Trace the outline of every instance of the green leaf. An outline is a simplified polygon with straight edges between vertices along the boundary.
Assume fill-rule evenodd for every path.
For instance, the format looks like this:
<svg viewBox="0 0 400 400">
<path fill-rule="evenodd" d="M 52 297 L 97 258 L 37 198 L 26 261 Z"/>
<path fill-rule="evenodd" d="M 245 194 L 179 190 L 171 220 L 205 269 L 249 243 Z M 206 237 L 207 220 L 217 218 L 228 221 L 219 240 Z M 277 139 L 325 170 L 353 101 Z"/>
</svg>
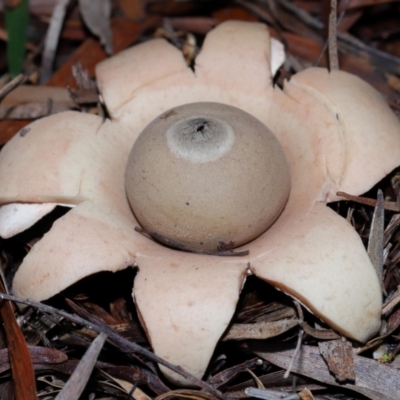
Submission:
<svg viewBox="0 0 400 400">
<path fill-rule="evenodd" d="M 8 35 L 7 52 L 7 58 L 10 74 L 14 77 L 18 75 L 22 70 L 25 52 L 25 47 L 27 39 L 27 32 L 29 20 L 29 0 L 21 0 L 20 4 L 13 8 L 5 7 L 5 16 L 6 30 Z"/>
</svg>

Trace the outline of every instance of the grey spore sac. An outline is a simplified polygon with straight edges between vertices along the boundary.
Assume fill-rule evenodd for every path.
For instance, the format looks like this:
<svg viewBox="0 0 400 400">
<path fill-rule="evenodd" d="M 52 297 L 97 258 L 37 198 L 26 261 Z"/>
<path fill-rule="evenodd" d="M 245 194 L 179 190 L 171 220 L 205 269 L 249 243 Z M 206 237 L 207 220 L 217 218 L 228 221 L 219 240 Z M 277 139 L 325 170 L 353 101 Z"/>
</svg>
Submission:
<svg viewBox="0 0 400 400">
<path fill-rule="evenodd" d="M 167 141 L 169 149 L 177 156 L 195 163 L 203 163 L 216 160 L 230 150 L 235 140 L 235 135 L 231 126 L 225 121 L 212 117 L 193 116 L 195 117 L 186 118 L 178 121 L 169 128 L 166 132 Z"/>
</svg>

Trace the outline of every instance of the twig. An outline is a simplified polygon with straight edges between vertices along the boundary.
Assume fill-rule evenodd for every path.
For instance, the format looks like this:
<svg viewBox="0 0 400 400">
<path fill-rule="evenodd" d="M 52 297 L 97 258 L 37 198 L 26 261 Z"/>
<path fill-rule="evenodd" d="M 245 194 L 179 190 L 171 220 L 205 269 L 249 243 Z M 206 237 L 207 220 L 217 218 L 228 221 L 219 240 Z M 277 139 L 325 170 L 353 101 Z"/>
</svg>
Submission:
<svg viewBox="0 0 400 400">
<path fill-rule="evenodd" d="M 337 195 L 351 201 L 353 201 L 357 203 L 367 205 L 372 207 L 376 207 L 377 204 L 377 200 L 368 198 L 351 195 L 347 193 L 340 191 L 336 193 Z M 394 202 L 384 201 L 383 206 L 385 210 L 400 212 L 400 209 L 397 203 L 398 202 Z"/>
<path fill-rule="evenodd" d="M 108 338 L 107 339 L 110 343 L 117 347 L 122 347 L 134 353 L 139 354 L 156 363 L 161 364 L 180 375 L 192 384 L 199 387 L 204 390 L 209 392 L 221 399 L 226 400 L 229 398 L 207 383 L 189 373 L 181 367 L 173 364 L 165 360 L 137 344 L 122 337 L 110 327 L 107 331 Z M 24 299 L 11 295 L 0 293 L 0 300 L 7 300 L 28 305 L 40 310 L 41 312 L 57 314 L 78 325 L 83 326 L 96 332 L 100 333 L 104 331 L 103 328 L 80 317 L 44 304 L 27 299 Z"/>
<path fill-rule="evenodd" d="M 345 15 L 346 10 L 349 2 L 349 0 L 346 0 L 343 6 L 339 16 L 337 19 L 336 28 L 336 37 L 337 39 L 340 34 L 337 33 L 337 28 L 341 23 Z M 328 47 L 329 38 L 328 36 L 328 40 L 325 40 L 324 44 L 315 62 L 314 61 L 314 66 L 318 66 L 321 61 L 323 55 Z"/>
<path fill-rule="evenodd" d="M 337 0 L 331 0 L 330 5 L 331 3 L 331 8 L 329 16 L 329 30 L 328 34 L 329 50 L 329 57 L 330 71 L 339 69 L 338 55 L 337 40 Z"/>
<path fill-rule="evenodd" d="M 303 329 L 302 329 L 299 331 L 297 344 L 291 360 L 289 365 L 284 375 L 284 378 L 288 378 L 292 369 L 294 362 L 298 355 L 300 351 L 303 337 L 304 333 Z"/>
<path fill-rule="evenodd" d="M 24 82 L 25 78 L 26 78 L 25 75 L 21 74 L 20 74 L 17 76 L 8 83 L 5 86 L 1 88 L 0 93 L 0 102 L 13 90 Z"/>
<path fill-rule="evenodd" d="M 244 256 L 249 254 L 249 250 L 235 252 L 230 250 L 224 251 L 215 251 L 200 249 L 185 245 L 155 232 L 151 232 L 147 230 L 137 226 L 133 229 L 138 232 L 143 234 L 158 242 L 174 249 L 192 253 L 219 256 Z"/>
<path fill-rule="evenodd" d="M 294 303 L 298 312 L 298 314 L 300 322 L 300 329 L 299 329 L 297 345 L 289 365 L 284 375 L 285 380 L 289 377 L 291 371 L 294 364 L 294 362 L 298 355 L 300 351 L 301 346 L 304 333 L 304 331 L 301 326 L 301 323 L 304 322 L 304 315 L 303 311 L 299 302 L 295 300 Z"/>
</svg>

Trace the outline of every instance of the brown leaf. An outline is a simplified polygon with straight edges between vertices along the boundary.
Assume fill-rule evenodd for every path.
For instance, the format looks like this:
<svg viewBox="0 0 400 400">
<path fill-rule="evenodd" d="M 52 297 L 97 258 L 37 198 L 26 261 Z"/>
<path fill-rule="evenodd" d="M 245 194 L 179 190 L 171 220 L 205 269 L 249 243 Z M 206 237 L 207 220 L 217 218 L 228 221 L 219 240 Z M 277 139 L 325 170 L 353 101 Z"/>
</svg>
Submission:
<svg viewBox="0 0 400 400">
<path fill-rule="evenodd" d="M 6 334 L 6 338 L 9 352 L 9 356 L 13 380 L 15 400 L 37 400 L 35 375 L 31 359 L 25 339 L 15 318 L 13 308 L 11 302 L 7 301 L 3 301 L 1 304 L 0 312 Z M 6 293 L 3 283 L 0 281 L 0 292 Z"/>
<path fill-rule="evenodd" d="M 245 362 L 226 369 L 220 372 L 208 379 L 209 383 L 218 388 L 225 384 L 232 379 L 242 372 L 249 369 L 254 368 L 259 365 L 260 361 L 262 363 L 261 359 L 256 358 L 245 361 Z"/>
<path fill-rule="evenodd" d="M 193 400 L 218 400 L 215 396 L 210 393 L 204 392 L 205 391 L 200 391 L 188 389 L 180 389 L 176 390 L 173 390 L 169 392 L 163 394 L 159 396 L 157 396 L 155 400 L 160 400 L 177 398 L 181 398 Z"/>
<path fill-rule="evenodd" d="M 32 363 L 37 364 L 57 364 L 62 363 L 68 360 L 68 357 L 65 353 L 55 349 L 37 346 L 27 346 L 31 357 Z M 0 374 L 10 369 L 9 356 L 9 349 L 0 349 Z"/>
<path fill-rule="evenodd" d="M 329 340 L 338 339 L 341 337 L 336 332 L 331 329 L 315 329 L 305 322 L 303 322 L 300 324 L 305 333 L 315 338 L 325 340 Z"/>
<path fill-rule="evenodd" d="M 342 339 L 332 340 L 333 341 L 321 342 L 318 344 L 320 352 L 322 356 L 327 364 L 330 371 L 335 377 L 340 382 L 350 381 L 355 382 L 355 373 L 354 366 L 353 351 L 351 343 Z"/>
<path fill-rule="evenodd" d="M 277 336 L 291 329 L 299 324 L 299 320 L 295 319 L 283 319 L 283 320 L 271 322 L 258 322 L 251 324 L 234 324 L 229 330 L 223 339 L 223 341 L 232 340 L 257 339 L 265 339 Z"/>
<path fill-rule="evenodd" d="M 81 64 L 83 69 L 87 69 L 90 76 L 94 76 L 95 65 L 108 57 L 99 43 L 94 38 L 90 38 L 83 42 L 80 46 L 60 69 L 56 71 L 47 83 L 47 85 L 52 86 L 71 87 L 76 88 L 77 86 L 75 79 L 72 74 L 72 66 L 76 64 Z M 144 29 L 154 24 L 159 20 L 158 18 L 150 19 L 142 23 L 136 23 L 124 18 L 116 18 L 112 20 L 111 26 L 113 37 L 113 46 L 116 53 L 124 49 L 134 42 L 138 40 L 141 33 Z"/>
<path fill-rule="evenodd" d="M 311 391 L 306 388 L 305 388 L 298 394 L 301 400 L 314 400 L 314 396 L 312 395 Z"/>
<path fill-rule="evenodd" d="M 398 309 L 390 315 L 387 326 L 387 331 L 390 332 L 394 332 L 400 325 L 400 309 Z"/>
<path fill-rule="evenodd" d="M 121 10 L 125 16 L 134 21 L 140 21 L 144 19 L 145 17 L 145 12 L 144 12 L 146 0 L 117 0 L 118 5 Z"/>
</svg>

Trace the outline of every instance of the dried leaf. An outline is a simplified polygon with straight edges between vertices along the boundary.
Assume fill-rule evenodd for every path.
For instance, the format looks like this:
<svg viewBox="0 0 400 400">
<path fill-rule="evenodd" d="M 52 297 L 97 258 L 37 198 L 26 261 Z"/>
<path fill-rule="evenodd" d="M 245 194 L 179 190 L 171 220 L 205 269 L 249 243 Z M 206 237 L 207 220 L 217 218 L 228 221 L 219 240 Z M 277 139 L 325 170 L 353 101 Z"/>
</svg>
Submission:
<svg viewBox="0 0 400 400">
<path fill-rule="evenodd" d="M 306 387 L 313 390 L 319 390 L 324 389 L 327 385 L 318 385 L 315 383 L 310 383 L 309 379 L 298 376 L 291 375 L 287 378 L 283 377 L 285 372 L 281 370 L 259 376 L 258 378 L 265 388 L 278 388 L 284 390 L 291 390 L 293 387 L 293 378 L 296 378 L 296 388 L 299 390 L 306 388 Z M 229 388 L 229 391 L 244 391 L 246 388 L 254 386 L 254 380 L 248 380 Z"/>
<path fill-rule="evenodd" d="M 81 64 L 83 68 L 88 70 L 90 76 L 94 76 L 94 71 L 96 64 L 105 59 L 106 55 L 100 44 L 95 40 L 90 38 L 81 44 L 81 45 L 73 54 L 51 78 L 46 85 L 72 87 L 76 89 L 77 85 L 72 73 L 72 66 L 76 64 Z M 123 18 L 117 18 L 112 21 L 112 29 L 114 50 L 117 52 L 122 50 L 134 42 L 138 40 L 140 34 L 144 28 L 148 26 L 146 23 L 138 24 Z M 149 24 L 151 24 L 151 19 Z"/>
<path fill-rule="evenodd" d="M 93 34 L 99 37 L 100 41 L 103 45 L 107 54 L 112 56 L 113 52 L 112 34 L 110 26 L 111 4 L 111 0 L 99 0 L 95 1 L 91 0 L 79 0 L 80 11 L 84 21 L 87 26 Z"/>
<path fill-rule="evenodd" d="M 372 221 L 370 234 L 368 244 L 368 254 L 378 276 L 379 282 L 383 291 L 383 267 L 384 259 L 383 261 L 384 233 L 384 200 L 382 191 L 378 189 L 377 199 L 377 203 L 374 212 Z"/>
<path fill-rule="evenodd" d="M 211 377 L 208 381 L 211 384 L 215 387 L 218 388 L 225 384 L 229 381 L 235 377 L 240 373 L 244 371 L 249 371 L 250 368 L 253 368 L 264 362 L 258 358 L 254 358 L 246 361 L 245 362 L 226 369 Z"/>
<path fill-rule="evenodd" d="M 8 301 L 2 301 L 0 312 L 6 335 L 7 344 L 9 352 L 9 356 L 13 379 L 15 400 L 36 400 L 36 384 L 34 371 L 31 359 L 26 342 L 14 315 L 12 304 Z M 0 292 L 6 293 L 3 283 L 0 281 Z"/>
<path fill-rule="evenodd" d="M 144 0 L 118 0 L 118 3 L 119 7 L 124 14 L 130 19 L 135 20 L 133 21 L 138 21 L 142 20 L 145 16 L 145 5 L 146 1 Z"/>
<path fill-rule="evenodd" d="M 247 396 L 257 398 L 263 400 L 281 400 L 285 399 L 288 395 L 288 393 L 282 391 L 266 389 L 262 389 L 250 387 L 245 390 L 245 393 Z"/>
<path fill-rule="evenodd" d="M 314 396 L 312 395 L 311 391 L 306 388 L 307 389 L 304 389 L 298 394 L 301 400 L 314 400 Z"/>
<path fill-rule="evenodd" d="M 341 337 L 336 332 L 331 329 L 315 329 L 305 322 L 302 322 L 300 325 L 304 332 L 310 336 L 311 336 L 318 339 L 327 340 L 339 339 Z"/>
<path fill-rule="evenodd" d="M 340 339 L 324 342 L 320 342 L 318 345 L 322 356 L 327 364 L 330 371 L 335 377 L 340 382 L 350 381 L 355 382 L 355 376 L 352 344 L 346 340 Z"/>
<path fill-rule="evenodd" d="M 344 192 L 338 191 L 337 195 L 346 199 L 349 200 L 353 201 L 360 204 L 364 204 L 369 206 L 376 207 L 378 201 L 377 200 L 363 197 L 350 195 Z M 396 202 L 384 201 L 384 209 L 387 210 L 391 211 L 400 212 L 400 209 Z"/>
<path fill-rule="evenodd" d="M 173 390 L 156 397 L 155 400 L 161 400 L 173 398 L 183 398 L 193 400 L 219 400 L 215 396 L 210 393 L 207 392 L 188 389 L 180 389 L 178 390 Z"/>
<path fill-rule="evenodd" d="M 34 364 L 58 364 L 64 362 L 68 359 L 67 355 L 65 353 L 55 349 L 37 346 L 28 346 L 29 354 L 30 352 L 31 359 Z M 10 369 L 9 356 L 9 349 L 0 349 L 0 374 Z"/>
<path fill-rule="evenodd" d="M 386 301 L 383 305 L 382 310 L 382 314 L 385 314 L 391 310 L 398 304 L 400 303 L 400 288 L 398 288 L 398 290 L 391 296 L 389 300 Z"/>
<path fill-rule="evenodd" d="M 124 380 L 116 378 L 108 374 L 103 371 L 101 371 L 103 375 L 107 376 L 110 380 L 116 383 L 121 389 L 121 390 L 127 394 L 129 394 L 136 400 L 151 400 L 151 398 L 140 389 L 136 387 L 137 385 L 136 383 L 134 384 Z"/>
<path fill-rule="evenodd" d="M 69 379 L 59 394 L 57 395 L 56 400 L 70 400 L 79 398 L 79 397 L 85 388 L 87 382 L 94 367 L 107 337 L 106 333 L 100 333 L 96 339 L 92 343 Z"/>
<path fill-rule="evenodd" d="M 29 103 L 13 107 L 6 107 L 0 106 L 0 119 L 31 119 L 35 119 L 51 115 L 57 113 L 69 110 L 72 108 L 70 106 L 64 103 L 54 103 L 50 100 L 46 102 L 37 102 Z"/>
<path fill-rule="evenodd" d="M 248 369 L 247 370 L 247 371 L 252 377 L 257 386 L 258 389 L 265 389 L 264 385 L 263 384 L 260 380 L 255 374 L 255 373 Z"/>
<path fill-rule="evenodd" d="M 398 400 L 398 393 L 400 393 L 400 371 L 389 366 L 367 358 L 359 356 L 354 357 L 356 384 L 352 384 L 348 383 L 339 385 L 331 374 L 317 347 L 309 346 L 302 346 L 300 354 L 296 359 L 293 365 L 292 372 L 297 373 L 327 384 L 342 387 L 360 393 L 373 400 Z M 272 347 L 255 342 L 250 344 L 250 349 L 254 351 L 258 356 L 273 364 L 285 369 L 288 367 L 293 357 L 294 349 L 286 349 L 279 351 L 276 344 Z"/>
<path fill-rule="evenodd" d="M 391 333 L 395 331 L 400 325 L 400 309 L 397 309 L 397 310 L 393 312 L 394 313 L 390 315 L 387 326 L 387 331 Z"/>
<path fill-rule="evenodd" d="M 23 104 L 37 102 L 45 102 L 51 99 L 53 104 L 58 103 L 64 103 L 72 107 L 74 103 L 71 99 L 70 94 L 67 88 L 61 87 L 33 86 L 34 85 L 21 85 L 16 88 L 10 93 L 6 95 L 1 103 L 2 106 L 7 107 L 12 107 Z"/>
<path fill-rule="evenodd" d="M 257 339 L 265 339 L 277 336 L 291 329 L 299 324 L 299 319 L 283 319 L 283 320 L 271 322 L 257 322 L 253 324 L 234 324 L 223 339 L 223 341 L 232 340 Z"/>
</svg>

